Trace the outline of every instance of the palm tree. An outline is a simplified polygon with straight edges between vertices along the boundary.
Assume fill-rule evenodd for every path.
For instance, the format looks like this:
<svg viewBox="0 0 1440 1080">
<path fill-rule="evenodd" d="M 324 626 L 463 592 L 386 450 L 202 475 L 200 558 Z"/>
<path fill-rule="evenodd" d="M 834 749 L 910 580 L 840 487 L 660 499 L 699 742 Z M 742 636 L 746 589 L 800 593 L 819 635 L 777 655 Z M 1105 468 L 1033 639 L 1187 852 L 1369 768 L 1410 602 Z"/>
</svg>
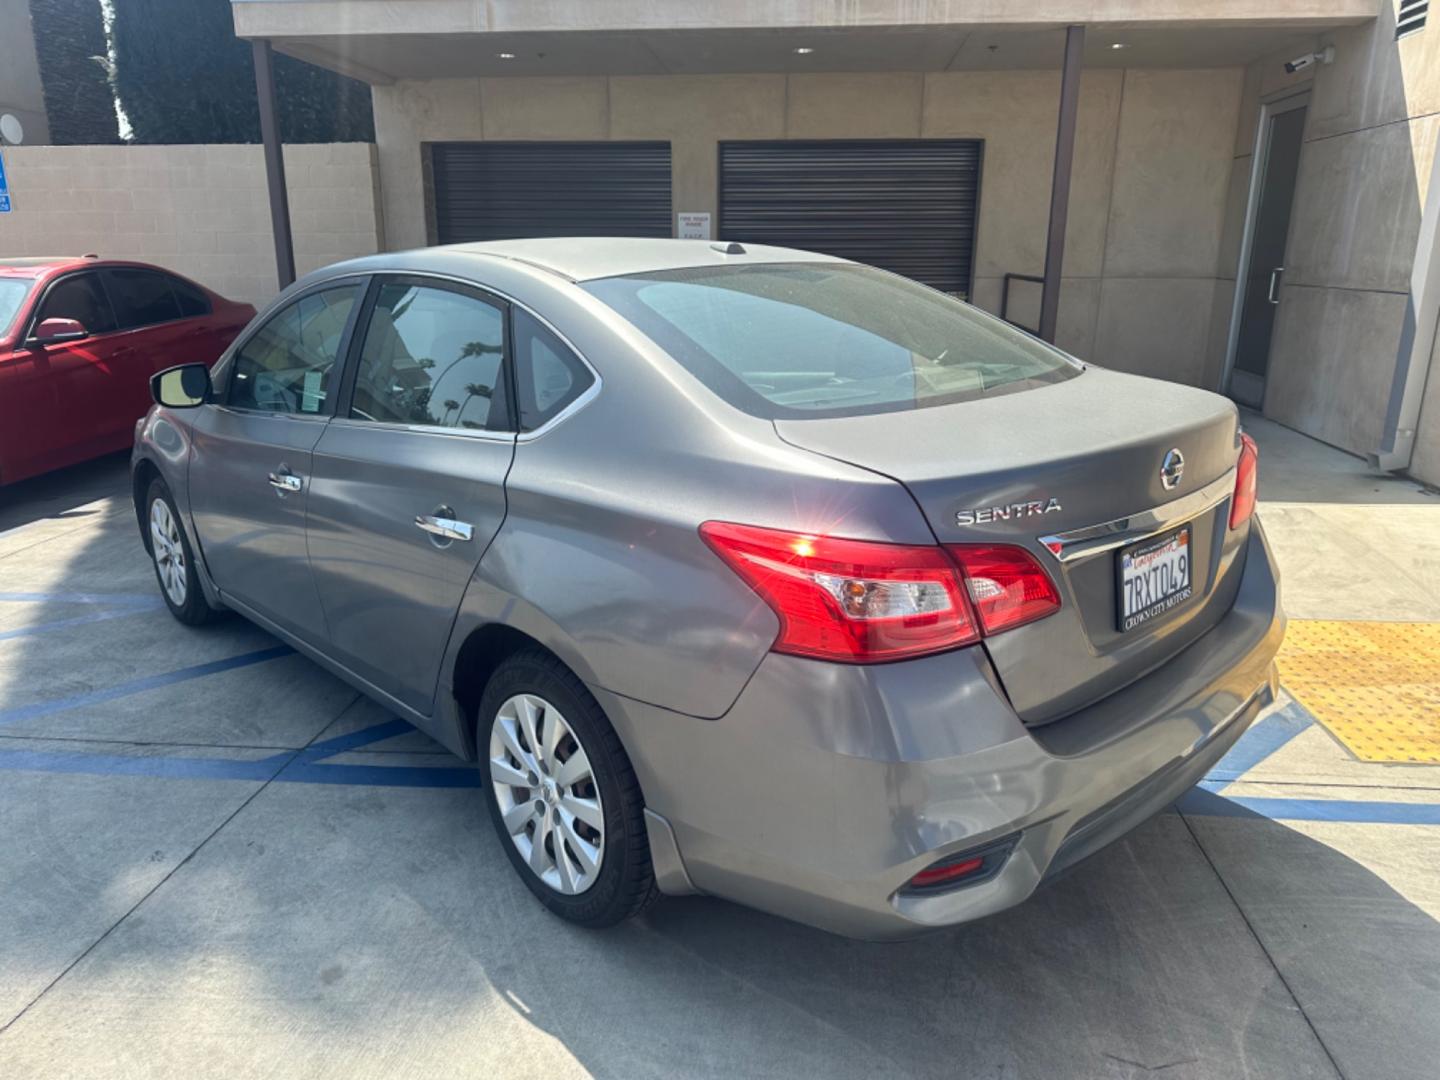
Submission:
<svg viewBox="0 0 1440 1080">
<path fill-rule="evenodd" d="M 493 388 L 484 384 L 473 383 L 465 385 L 466 397 L 455 418 L 458 424 L 465 408 L 474 397 L 482 397 L 488 401 L 493 396 Z"/>
</svg>

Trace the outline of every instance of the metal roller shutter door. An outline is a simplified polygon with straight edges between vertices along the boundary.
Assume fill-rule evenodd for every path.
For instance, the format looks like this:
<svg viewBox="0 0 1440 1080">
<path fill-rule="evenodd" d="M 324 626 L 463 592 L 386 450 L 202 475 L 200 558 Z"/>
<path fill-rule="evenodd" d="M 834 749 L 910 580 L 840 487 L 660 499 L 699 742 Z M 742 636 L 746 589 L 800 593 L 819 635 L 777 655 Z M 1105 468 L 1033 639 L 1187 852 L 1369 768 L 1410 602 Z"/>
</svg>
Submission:
<svg viewBox="0 0 1440 1080">
<path fill-rule="evenodd" d="M 971 285 L 982 142 L 978 140 L 846 140 L 842 141 L 726 142 L 720 145 L 720 235 L 723 239 L 780 245 L 828 253 L 885 268 L 944 291 L 968 297 Z"/>
<path fill-rule="evenodd" d="M 432 143 L 430 153 L 437 241 L 443 243 L 553 236 L 671 236 L 671 158 L 669 142 L 534 142 L 518 143 Z"/>
</svg>

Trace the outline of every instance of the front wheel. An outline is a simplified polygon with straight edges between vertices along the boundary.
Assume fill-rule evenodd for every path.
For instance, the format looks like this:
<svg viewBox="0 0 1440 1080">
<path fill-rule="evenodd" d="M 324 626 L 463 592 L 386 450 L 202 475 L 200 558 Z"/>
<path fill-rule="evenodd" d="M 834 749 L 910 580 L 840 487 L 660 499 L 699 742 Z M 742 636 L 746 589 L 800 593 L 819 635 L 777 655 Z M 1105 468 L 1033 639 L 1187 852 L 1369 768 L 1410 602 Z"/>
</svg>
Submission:
<svg viewBox="0 0 1440 1080">
<path fill-rule="evenodd" d="M 204 594 L 195 568 L 193 554 L 180 522 L 179 513 L 165 483 L 157 477 L 150 485 L 146 499 L 146 515 L 153 566 L 167 607 L 175 618 L 188 625 L 200 625 L 212 619 L 218 612 L 209 603 Z"/>
<path fill-rule="evenodd" d="M 603 711 L 583 683 L 555 657 L 537 650 L 518 653 L 502 663 L 488 683 L 480 705 L 477 737 L 483 785 L 495 828 L 510 861 L 532 892 L 555 914 L 593 929 L 612 925 L 638 913 L 657 896 L 643 814 L 643 799 L 629 759 Z"/>
</svg>

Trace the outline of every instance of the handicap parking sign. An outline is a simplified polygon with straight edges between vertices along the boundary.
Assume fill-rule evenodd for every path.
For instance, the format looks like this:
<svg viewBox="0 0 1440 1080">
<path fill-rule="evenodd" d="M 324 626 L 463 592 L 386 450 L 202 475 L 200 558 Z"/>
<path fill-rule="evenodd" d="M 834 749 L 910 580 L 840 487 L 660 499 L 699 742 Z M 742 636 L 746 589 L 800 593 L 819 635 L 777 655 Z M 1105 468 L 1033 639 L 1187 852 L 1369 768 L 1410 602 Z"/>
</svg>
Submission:
<svg viewBox="0 0 1440 1080">
<path fill-rule="evenodd" d="M 11 211 L 11 204 L 4 167 L 3 154 L 0 154 L 0 213 L 7 213 Z"/>
</svg>

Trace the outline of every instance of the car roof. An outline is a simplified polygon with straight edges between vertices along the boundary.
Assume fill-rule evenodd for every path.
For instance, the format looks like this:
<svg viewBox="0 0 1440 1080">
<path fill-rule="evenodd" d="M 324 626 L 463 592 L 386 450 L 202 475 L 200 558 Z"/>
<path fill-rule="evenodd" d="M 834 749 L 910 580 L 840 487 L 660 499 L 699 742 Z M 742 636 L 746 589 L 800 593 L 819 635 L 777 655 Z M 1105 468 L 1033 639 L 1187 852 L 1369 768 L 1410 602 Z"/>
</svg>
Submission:
<svg viewBox="0 0 1440 1080">
<path fill-rule="evenodd" d="M 35 277 L 53 269 L 87 261 L 85 257 L 65 256 L 54 257 L 24 257 L 0 258 L 0 273 L 6 276 Z"/>
<path fill-rule="evenodd" d="M 845 262 L 833 256 L 781 247 L 720 241 L 622 237 L 557 237 L 449 245 L 431 250 L 513 259 L 577 281 L 678 269 L 751 263 Z"/>
</svg>

